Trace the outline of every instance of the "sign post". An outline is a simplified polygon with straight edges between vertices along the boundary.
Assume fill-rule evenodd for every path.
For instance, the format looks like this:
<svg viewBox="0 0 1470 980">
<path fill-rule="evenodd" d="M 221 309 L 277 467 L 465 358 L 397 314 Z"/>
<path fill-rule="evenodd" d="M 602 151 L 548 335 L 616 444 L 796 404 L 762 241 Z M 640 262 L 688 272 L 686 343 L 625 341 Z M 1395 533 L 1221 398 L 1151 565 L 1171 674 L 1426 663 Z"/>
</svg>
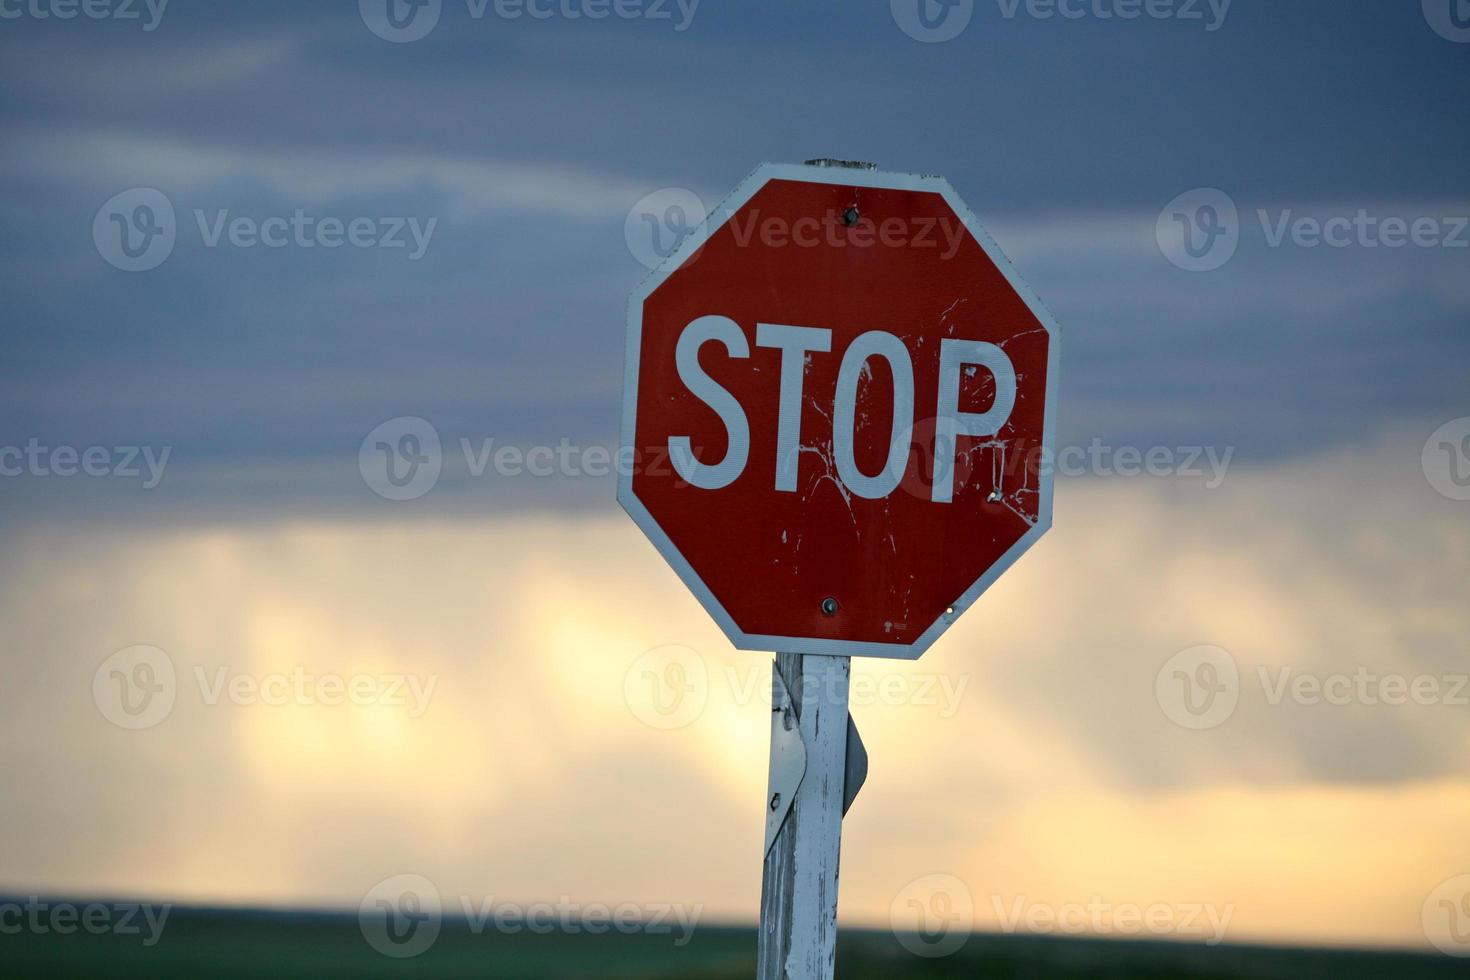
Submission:
<svg viewBox="0 0 1470 980">
<path fill-rule="evenodd" d="M 838 656 L 779 654 L 773 668 L 779 675 L 772 687 L 784 682 L 788 692 L 792 690 L 797 729 L 806 748 L 806 773 L 764 861 L 759 940 L 759 980 L 832 977 L 834 968 L 840 847 L 848 740 L 848 705 L 850 658 Z M 771 791 L 767 809 L 784 805 L 777 797 L 778 741 L 772 738 Z M 788 709 L 776 702 L 772 714 L 779 716 Z M 786 719 L 775 717 L 772 725 L 786 724 Z"/>
<path fill-rule="evenodd" d="M 834 971 L 841 820 L 867 773 L 866 754 L 848 712 L 851 656 L 917 659 L 1050 525 L 1059 328 L 943 178 L 878 172 L 869 166 L 816 160 L 804 166 L 763 164 L 694 230 L 630 299 L 622 427 L 619 501 L 738 649 L 779 651 L 775 663 L 759 956 L 761 980 L 830 980 Z"/>
</svg>

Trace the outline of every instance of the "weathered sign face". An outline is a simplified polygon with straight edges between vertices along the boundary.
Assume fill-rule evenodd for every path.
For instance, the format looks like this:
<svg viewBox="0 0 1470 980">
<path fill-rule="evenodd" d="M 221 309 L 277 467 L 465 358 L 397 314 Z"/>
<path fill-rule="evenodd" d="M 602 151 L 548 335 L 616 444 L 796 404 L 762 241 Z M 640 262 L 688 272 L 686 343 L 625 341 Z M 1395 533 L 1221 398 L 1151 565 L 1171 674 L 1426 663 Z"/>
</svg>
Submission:
<svg viewBox="0 0 1470 980">
<path fill-rule="evenodd" d="M 629 310 L 622 449 L 637 462 L 621 476 L 619 500 L 739 648 L 914 659 L 1051 525 L 1050 467 L 1059 335 L 1056 324 L 942 178 L 812 166 L 764 165 L 742 184 L 633 296 Z"/>
</svg>

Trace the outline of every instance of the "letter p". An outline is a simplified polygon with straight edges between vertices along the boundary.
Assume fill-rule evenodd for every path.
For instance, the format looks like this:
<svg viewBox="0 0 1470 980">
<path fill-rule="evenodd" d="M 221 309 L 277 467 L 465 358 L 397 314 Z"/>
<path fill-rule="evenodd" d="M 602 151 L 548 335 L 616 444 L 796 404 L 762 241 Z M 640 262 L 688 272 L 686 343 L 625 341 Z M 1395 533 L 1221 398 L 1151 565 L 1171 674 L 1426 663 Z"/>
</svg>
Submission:
<svg viewBox="0 0 1470 980">
<path fill-rule="evenodd" d="M 1014 408 L 1017 392 L 1017 380 L 1013 363 L 1003 349 L 993 343 L 945 338 L 941 343 L 940 367 L 935 434 L 935 457 L 931 500 L 936 503 L 950 503 L 953 499 L 958 436 L 976 437 L 993 436 L 1006 424 Z M 983 367 L 994 376 L 995 396 L 992 406 L 983 413 L 960 412 L 959 403 L 962 370 L 971 366 Z"/>
</svg>

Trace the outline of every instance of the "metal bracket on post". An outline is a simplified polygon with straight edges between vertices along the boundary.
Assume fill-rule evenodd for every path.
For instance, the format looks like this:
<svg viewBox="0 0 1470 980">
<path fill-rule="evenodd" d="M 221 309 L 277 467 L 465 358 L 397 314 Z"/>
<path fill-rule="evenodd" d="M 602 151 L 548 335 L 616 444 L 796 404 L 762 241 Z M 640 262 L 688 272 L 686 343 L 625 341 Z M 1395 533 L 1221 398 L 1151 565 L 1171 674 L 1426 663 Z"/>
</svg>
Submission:
<svg viewBox="0 0 1470 980">
<path fill-rule="evenodd" d="M 763 853 L 768 855 L 791 808 L 806 772 L 807 756 L 795 708 L 778 663 L 773 663 L 773 696 L 771 726 L 771 748 L 768 784 L 765 841 Z M 842 813 L 844 818 L 866 780 L 869 766 L 868 754 L 850 712 L 847 721 Z"/>
<path fill-rule="evenodd" d="M 773 697 L 771 723 L 771 742 L 767 800 L 765 847 L 763 852 L 768 855 L 791 808 L 806 771 L 807 755 L 801 733 L 795 708 L 778 663 L 773 663 Z"/>
<path fill-rule="evenodd" d="M 848 718 L 842 811 L 844 818 L 867 778 L 869 761 L 867 752 L 858 732 L 855 722 L 849 712 Z"/>
</svg>

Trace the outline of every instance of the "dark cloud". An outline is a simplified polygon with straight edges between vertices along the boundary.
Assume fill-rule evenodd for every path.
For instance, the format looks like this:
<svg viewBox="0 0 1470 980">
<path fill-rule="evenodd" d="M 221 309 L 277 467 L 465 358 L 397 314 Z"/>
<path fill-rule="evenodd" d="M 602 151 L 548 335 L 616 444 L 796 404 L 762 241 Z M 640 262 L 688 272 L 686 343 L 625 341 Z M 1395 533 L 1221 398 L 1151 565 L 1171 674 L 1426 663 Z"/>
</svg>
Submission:
<svg viewBox="0 0 1470 980">
<path fill-rule="evenodd" d="M 1359 440 L 1386 425 L 1464 414 L 1470 250 L 1268 247 L 1254 211 L 1415 216 L 1470 210 L 1470 130 L 1455 123 L 1470 50 L 1436 36 L 1414 5 L 1235 3 L 1219 31 L 1180 21 L 1006 18 L 1002 4 L 980 1 L 967 32 L 945 44 L 920 44 L 900 32 L 886 4 L 701 3 L 688 30 L 649 20 L 476 20 L 456 1 L 424 41 L 393 45 L 372 35 L 352 4 L 173 3 L 155 31 L 120 22 L 13 20 L 0 41 L 0 215 L 4 221 L 0 440 L 172 444 L 178 468 L 269 467 L 286 497 L 338 499 L 309 475 L 336 466 L 348 478 L 361 436 L 387 417 L 428 417 L 448 435 L 532 442 L 612 441 L 616 426 L 624 297 L 644 273 L 623 242 L 623 218 L 641 195 L 665 185 L 689 186 L 712 203 L 758 161 L 833 154 L 948 175 L 1065 324 L 1064 439 L 1231 445 L 1261 459 Z M 438 221 L 422 260 L 384 249 L 206 249 L 195 217 L 289 215 L 301 207 L 316 217 L 411 216 Z M 1153 220 L 1173 196 L 1201 185 L 1223 188 L 1240 205 L 1244 231 L 1238 257 L 1214 274 L 1187 274 L 1164 261 L 1153 241 Z M 93 215 L 109 196 L 132 186 L 159 187 L 178 209 L 179 241 L 169 261 L 151 273 L 123 274 L 101 261 L 90 238 Z M 222 494 L 240 481 L 199 478 Z"/>
</svg>

